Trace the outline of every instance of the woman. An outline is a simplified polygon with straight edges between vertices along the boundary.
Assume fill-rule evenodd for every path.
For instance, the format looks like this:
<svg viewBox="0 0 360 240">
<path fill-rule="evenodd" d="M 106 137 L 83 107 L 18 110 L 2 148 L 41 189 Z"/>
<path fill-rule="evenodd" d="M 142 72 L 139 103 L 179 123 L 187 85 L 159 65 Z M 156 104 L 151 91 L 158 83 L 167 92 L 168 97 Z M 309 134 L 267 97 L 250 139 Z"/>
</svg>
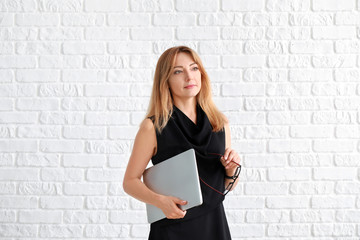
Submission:
<svg viewBox="0 0 360 240">
<path fill-rule="evenodd" d="M 212 100 L 209 78 L 198 55 L 190 48 L 183 46 L 169 48 L 160 56 L 156 68 L 151 99 L 147 116 L 142 123 L 135 139 L 132 152 L 125 174 L 123 184 L 125 192 L 139 200 L 157 207 L 163 211 L 167 218 L 151 224 L 149 238 L 158 240 L 165 239 L 231 239 L 230 233 L 222 203 L 225 193 L 234 188 L 238 181 L 237 177 L 240 171 L 240 157 L 231 147 L 229 126 L 226 117 L 217 109 Z M 173 196 L 166 196 L 158 194 L 152 191 L 141 181 L 141 177 L 151 158 L 153 164 L 156 164 L 191 148 L 195 149 L 203 199 L 202 205 L 183 212 L 177 205 L 186 205 L 186 199 L 179 199 Z"/>
</svg>

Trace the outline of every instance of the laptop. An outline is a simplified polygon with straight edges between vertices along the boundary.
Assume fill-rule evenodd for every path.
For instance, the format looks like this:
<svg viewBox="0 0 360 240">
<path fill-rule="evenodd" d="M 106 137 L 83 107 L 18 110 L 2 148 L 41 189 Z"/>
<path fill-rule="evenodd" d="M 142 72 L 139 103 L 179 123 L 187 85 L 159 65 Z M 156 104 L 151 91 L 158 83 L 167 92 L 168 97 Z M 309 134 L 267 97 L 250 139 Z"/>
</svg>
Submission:
<svg viewBox="0 0 360 240">
<path fill-rule="evenodd" d="M 183 211 L 202 204 L 203 202 L 199 179 L 196 161 L 196 158 L 194 149 L 190 149 L 186 151 L 144 170 L 143 179 L 146 186 L 155 192 L 164 195 L 173 196 L 189 202 L 185 205 L 179 206 Z M 150 204 L 146 204 L 148 222 L 151 223 L 162 219 L 166 217 L 162 210 Z"/>
</svg>

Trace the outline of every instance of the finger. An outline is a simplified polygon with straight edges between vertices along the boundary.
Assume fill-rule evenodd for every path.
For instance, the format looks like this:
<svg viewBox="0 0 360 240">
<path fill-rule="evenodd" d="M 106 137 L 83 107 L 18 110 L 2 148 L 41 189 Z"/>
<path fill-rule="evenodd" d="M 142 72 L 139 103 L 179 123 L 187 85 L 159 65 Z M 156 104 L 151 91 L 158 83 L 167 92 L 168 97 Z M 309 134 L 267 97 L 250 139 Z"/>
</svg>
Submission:
<svg viewBox="0 0 360 240">
<path fill-rule="evenodd" d="M 224 160 L 227 160 L 228 158 L 229 153 L 231 152 L 231 148 L 227 148 L 225 151 L 224 155 L 223 156 Z"/>
<path fill-rule="evenodd" d="M 174 202 L 177 204 L 182 205 L 186 205 L 187 203 L 187 201 L 177 198 L 174 198 Z"/>
<path fill-rule="evenodd" d="M 235 151 L 231 151 L 231 153 L 230 151 L 226 161 L 226 165 L 230 163 L 234 158 L 236 154 L 236 152 Z"/>
</svg>

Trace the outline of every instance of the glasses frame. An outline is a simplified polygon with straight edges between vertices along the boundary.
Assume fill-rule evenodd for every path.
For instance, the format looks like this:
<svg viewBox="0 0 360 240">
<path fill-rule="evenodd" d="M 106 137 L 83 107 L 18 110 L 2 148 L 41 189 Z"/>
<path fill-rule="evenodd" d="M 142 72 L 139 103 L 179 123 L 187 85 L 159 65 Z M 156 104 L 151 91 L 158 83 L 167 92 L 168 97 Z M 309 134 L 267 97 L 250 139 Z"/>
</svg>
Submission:
<svg viewBox="0 0 360 240">
<path fill-rule="evenodd" d="M 226 178 L 234 180 L 228 184 L 224 191 L 225 192 L 220 192 L 220 191 L 214 188 L 208 184 L 202 179 L 199 177 L 200 180 L 206 185 L 218 193 L 224 196 L 226 196 L 231 190 L 234 185 L 234 184 L 239 176 L 239 175 L 241 171 L 241 165 L 232 160 L 231 162 L 232 162 L 239 166 L 236 168 L 235 173 L 232 177 L 226 176 Z M 222 154 L 214 153 L 209 153 L 207 154 L 217 155 L 223 157 L 223 155 Z"/>
</svg>

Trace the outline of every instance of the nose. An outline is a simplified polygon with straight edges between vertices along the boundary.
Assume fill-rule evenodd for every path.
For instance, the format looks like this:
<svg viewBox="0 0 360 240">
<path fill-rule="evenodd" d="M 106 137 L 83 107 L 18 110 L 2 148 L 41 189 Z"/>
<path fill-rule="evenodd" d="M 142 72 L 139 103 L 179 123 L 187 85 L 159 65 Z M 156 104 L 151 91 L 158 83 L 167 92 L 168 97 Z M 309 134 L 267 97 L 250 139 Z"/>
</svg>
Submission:
<svg viewBox="0 0 360 240">
<path fill-rule="evenodd" d="M 191 71 L 187 69 L 188 70 L 183 71 L 185 72 L 185 81 L 187 81 L 187 82 L 191 80 L 192 80 L 193 76 L 193 75 Z"/>
</svg>

